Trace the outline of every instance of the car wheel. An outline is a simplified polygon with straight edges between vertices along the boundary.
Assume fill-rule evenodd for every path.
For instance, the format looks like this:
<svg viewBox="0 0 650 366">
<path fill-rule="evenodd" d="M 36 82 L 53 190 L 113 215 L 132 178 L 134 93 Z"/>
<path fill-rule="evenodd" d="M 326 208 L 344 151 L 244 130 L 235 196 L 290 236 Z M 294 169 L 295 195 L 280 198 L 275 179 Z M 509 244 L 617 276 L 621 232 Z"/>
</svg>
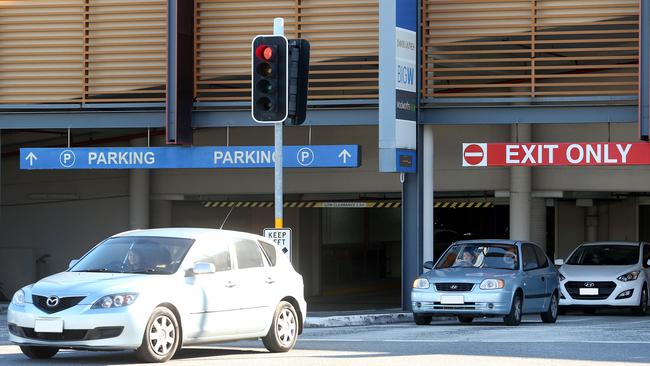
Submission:
<svg viewBox="0 0 650 366">
<path fill-rule="evenodd" d="M 298 318 L 293 305 L 285 301 L 281 301 L 277 307 L 274 315 L 272 324 L 266 336 L 262 338 L 263 343 L 267 350 L 274 353 L 287 352 L 293 348 L 296 342 L 298 333 Z"/>
<path fill-rule="evenodd" d="M 557 319 L 558 313 L 558 298 L 557 293 L 553 293 L 550 300 L 549 306 L 546 312 L 542 313 L 541 314 L 541 318 L 544 323 L 555 323 Z"/>
<path fill-rule="evenodd" d="M 414 314 L 413 316 L 415 324 L 418 325 L 428 325 L 430 324 L 432 320 L 432 316 L 430 316 Z"/>
<path fill-rule="evenodd" d="M 174 313 L 165 307 L 158 307 L 153 312 L 147 324 L 141 346 L 136 351 L 136 357 L 141 361 L 150 363 L 159 362 L 165 362 L 172 358 L 178 347 L 180 339 L 180 335 L 178 322 Z"/>
<path fill-rule="evenodd" d="M 28 357 L 32 359 L 47 359 L 51 358 L 59 352 L 59 348 L 53 347 L 31 346 L 20 346 L 21 351 Z"/>
<path fill-rule="evenodd" d="M 521 323 L 522 313 L 522 297 L 520 294 L 516 294 L 513 300 L 511 307 L 510 313 L 504 317 L 504 321 L 506 325 L 513 326 L 517 326 Z"/>
<path fill-rule="evenodd" d="M 474 319 L 474 317 L 468 316 L 458 316 L 458 321 L 459 319 L 460 323 L 467 324 L 472 323 Z"/>
<path fill-rule="evenodd" d="M 634 309 L 634 313 L 639 316 L 644 316 L 647 314 L 648 310 L 648 294 L 647 287 L 644 283 L 643 288 L 641 294 L 640 304 Z"/>
</svg>

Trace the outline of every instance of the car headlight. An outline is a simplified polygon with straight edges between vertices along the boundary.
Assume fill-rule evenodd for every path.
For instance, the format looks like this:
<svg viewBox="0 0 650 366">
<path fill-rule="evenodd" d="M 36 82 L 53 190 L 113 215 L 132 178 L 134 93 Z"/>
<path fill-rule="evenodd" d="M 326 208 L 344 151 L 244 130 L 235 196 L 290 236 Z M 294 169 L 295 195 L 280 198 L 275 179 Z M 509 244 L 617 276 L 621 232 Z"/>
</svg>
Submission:
<svg viewBox="0 0 650 366">
<path fill-rule="evenodd" d="M 637 280 L 640 273 L 639 271 L 635 271 L 619 276 L 617 279 L 622 282 L 625 282 Z"/>
<path fill-rule="evenodd" d="M 559 273 L 559 279 L 560 281 L 564 281 L 566 279 L 564 275 L 561 273 Z"/>
<path fill-rule="evenodd" d="M 23 306 L 25 303 L 25 294 L 23 290 L 22 289 L 20 290 L 16 291 L 14 295 L 13 294 L 12 302 L 14 305 Z"/>
<path fill-rule="evenodd" d="M 485 279 L 480 285 L 480 289 L 486 290 L 501 289 L 505 287 L 505 281 L 501 279 Z"/>
<path fill-rule="evenodd" d="M 430 284 L 428 280 L 424 278 L 417 278 L 413 283 L 413 288 L 424 289 L 425 289 L 429 288 Z"/>
<path fill-rule="evenodd" d="M 137 298 L 138 294 L 136 293 L 125 293 L 121 294 L 118 294 L 103 296 L 92 305 L 91 309 L 100 309 L 117 308 L 127 306 L 132 304 Z"/>
</svg>

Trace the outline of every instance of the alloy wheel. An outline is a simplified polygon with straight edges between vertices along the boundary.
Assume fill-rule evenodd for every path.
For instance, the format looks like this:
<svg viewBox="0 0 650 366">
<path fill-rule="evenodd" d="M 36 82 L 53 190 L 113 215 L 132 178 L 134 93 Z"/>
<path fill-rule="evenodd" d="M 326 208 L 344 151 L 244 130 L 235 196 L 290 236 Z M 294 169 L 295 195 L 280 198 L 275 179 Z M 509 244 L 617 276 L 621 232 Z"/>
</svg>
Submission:
<svg viewBox="0 0 650 366">
<path fill-rule="evenodd" d="M 290 309 L 284 309 L 278 316 L 276 328 L 279 341 L 284 346 L 291 345 L 296 334 L 297 327 L 296 320 L 293 313 Z"/>
<path fill-rule="evenodd" d="M 161 356 L 167 355 L 173 347 L 176 337 L 176 331 L 173 323 L 171 319 L 165 315 L 161 315 L 156 318 L 152 324 L 149 331 L 149 340 L 151 348 L 155 353 Z"/>
</svg>

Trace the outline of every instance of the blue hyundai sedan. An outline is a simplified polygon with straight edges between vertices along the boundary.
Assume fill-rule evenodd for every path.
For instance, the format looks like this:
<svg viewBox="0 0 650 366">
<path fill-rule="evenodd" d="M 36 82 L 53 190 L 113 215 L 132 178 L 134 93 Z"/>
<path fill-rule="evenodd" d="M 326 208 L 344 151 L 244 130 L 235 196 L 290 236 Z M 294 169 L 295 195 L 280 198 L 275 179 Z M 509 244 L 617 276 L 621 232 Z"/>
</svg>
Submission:
<svg viewBox="0 0 650 366">
<path fill-rule="evenodd" d="M 456 315 L 461 323 L 471 323 L 475 317 L 502 317 L 507 325 L 519 325 L 524 314 L 540 314 L 544 323 L 555 323 L 558 314 L 559 288 L 559 277 L 556 268 L 541 248 L 534 244 L 526 242 L 503 240 L 473 240 L 457 242 L 451 245 L 435 264 L 429 261 L 423 264 L 429 270 L 414 281 L 411 297 L 415 323 L 419 325 L 428 325 L 434 315 Z"/>
</svg>

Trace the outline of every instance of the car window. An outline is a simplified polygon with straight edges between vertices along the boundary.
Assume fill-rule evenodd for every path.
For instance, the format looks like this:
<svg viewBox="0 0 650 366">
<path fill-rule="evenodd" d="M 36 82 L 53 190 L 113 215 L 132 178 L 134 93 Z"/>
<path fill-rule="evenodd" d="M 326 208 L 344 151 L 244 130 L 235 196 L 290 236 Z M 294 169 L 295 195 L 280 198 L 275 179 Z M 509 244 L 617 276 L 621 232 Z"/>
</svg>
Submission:
<svg viewBox="0 0 650 366">
<path fill-rule="evenodd" d="M 537 263 L 539 268 L 545 268 L 549 265 L 547 257 L 545 253 L 537 246 L 533 246 L 535 252 L 537 257 Z"/>
<path fill-rule="evenodd" d="M 616 266 L 633 265 L 638 263 L 641 248 L 637 245 L 601 244 L 603 245 L 583 245 L 576 249 L 566 262 L 566 264 L 573 265 L 589 265 Z"/>
<path fill-rule="evenodd" d="M 102 242 L 83 257 L 70 271 L 75 272 L 143 273 L 160 274 L 170 274 L 175 273 L 195 240 L 189 239 L 165 237 L 148 237 L 124 236 L 110 238 Z"/>
<path fill-rule="evenodd" d="M 224 272 L 232 269 L 231 257 L 227 243 L 215 243 L 211 242 L 209 243 L 203 243 L 202 245 L 198 246 L 194 253 L 193 264 L 202 263 L 210 263 L 214 265 L 216 272 Z"/>
<path fill-rule="evenodd" d="M 243 239 L 238 239 L 235 243 L 235 250 L 237 259 L 238 269 L 245 269 L 250 268 L 263 267 L 264 265 L 262 254 L 256 242 L 251 240 Z"/>
<path fill-rule="evenodd" d="M 523 268 L 525 271 L 532 270 L 539 268 L 539 265 L 537 261 L 537 257 L 534 250 L 533 246 L 529 244 L 523 244 Z"/>
<path fill-rule="evenodd" d="M 515 270 L 519 268 L 517 247 L 510 244 L 488 243 L 481 243 L 474 242 L 470 243 L 460 243 L 452 245 L 438 262 L 435 269 L 454 268 L 487 268 L 511 270 Z"/>
<path fill-rule="evenodd" d="M 650 245 L 646 244 L 643 248 L 643 262 L 642 262 L 644 266 L 648 266 L 646 264 L 649 259 L 650 259 Z"/>
<path fill-rule="evenodd" d="M 259 241 L 261 247 L 267 259 L 271 266 L 275 266 L 276 264 L 276 248 L 274 245 L 264 241 Z"/>
</svg>

